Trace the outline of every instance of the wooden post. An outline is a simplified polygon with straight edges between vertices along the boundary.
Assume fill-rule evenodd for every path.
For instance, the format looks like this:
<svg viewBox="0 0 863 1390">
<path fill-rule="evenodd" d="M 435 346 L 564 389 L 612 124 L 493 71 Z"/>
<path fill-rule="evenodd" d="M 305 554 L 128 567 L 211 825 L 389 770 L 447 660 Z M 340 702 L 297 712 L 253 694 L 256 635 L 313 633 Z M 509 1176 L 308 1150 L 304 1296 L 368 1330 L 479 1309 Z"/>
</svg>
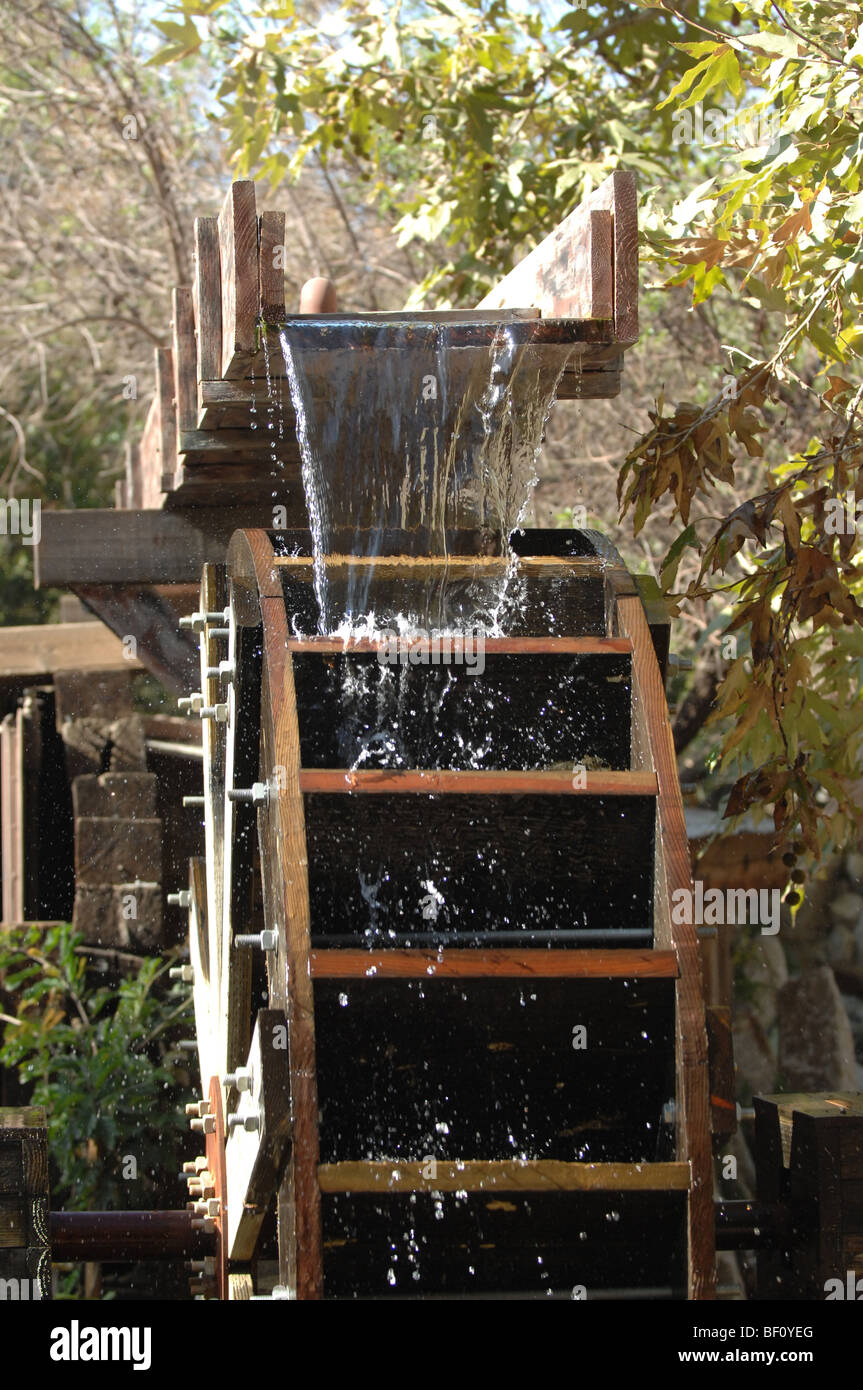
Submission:
<svg viewBox="0 0 863 1390">
<path fill-rule="evenodd" d="M 45 1111 L 37 1106 L 18 1109 L 0 1108 L 0 1300 L 23 1300 L 51 1298 L 51 1268 L 48 1227 L 49 1200 L 47 1126 Z"/>
</svg>

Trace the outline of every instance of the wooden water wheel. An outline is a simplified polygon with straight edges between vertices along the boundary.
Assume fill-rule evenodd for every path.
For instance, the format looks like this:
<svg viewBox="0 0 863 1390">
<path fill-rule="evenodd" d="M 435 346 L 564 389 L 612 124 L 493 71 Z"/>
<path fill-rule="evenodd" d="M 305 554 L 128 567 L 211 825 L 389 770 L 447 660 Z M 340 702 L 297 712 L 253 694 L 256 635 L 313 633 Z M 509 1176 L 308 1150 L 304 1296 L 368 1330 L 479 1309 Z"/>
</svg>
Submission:
<svg viewBox="0 0 863 1390">
<path fill-rule="evenodd" d="M 288 1297 L 710 1297 L 713 1285 L 713 1218 L 705 1025 L 695 928 L 672 922 L 671 894 L 690 883 L 687 841 L 660 666 L 636 583 L 587 533 L 529 533 L 518 538 L 518 598 L 506 637 L 485 642 L 484 670 L 405 663 L 394 675 L 400 701 L 384 709 L 377 691 L 378 647 L 309 636 L 311 560 L 281 554 L 278 535 L 248 530 L 234 535 L 225 567 L 206 567 L 200 607 L 207 859 L 191 866 L 189 909 L 197 1028 L 210 1186 L 198 1211 L 218 1229 L 218 1292 L 250 1296 L 262 1250 L 278 1247 L 279 1283 Z M 442 577 L 475 593 L 504 563 L 487 557 L 386 557 L 373 562 L 330 557 L 327 571 L 335 584 L 354 566 L 374 565 L 376 583 L 400 598 Z M 376 734 L 399 742 L 398 766 L 357 767 L 341 691 L 351 668 L 351 717 L 367 742 Z M 484 736 L 482 769 L 465 765 L 463 745 Z"/>
</svg>

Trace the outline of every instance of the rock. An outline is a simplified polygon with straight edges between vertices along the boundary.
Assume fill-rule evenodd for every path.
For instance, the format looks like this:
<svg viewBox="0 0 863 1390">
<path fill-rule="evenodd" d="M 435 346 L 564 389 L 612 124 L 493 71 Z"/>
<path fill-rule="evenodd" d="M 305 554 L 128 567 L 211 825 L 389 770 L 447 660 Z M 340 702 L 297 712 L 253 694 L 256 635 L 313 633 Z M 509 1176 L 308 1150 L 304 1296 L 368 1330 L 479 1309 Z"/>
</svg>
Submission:
<svg viewBox="0 0 863 1390">
<path fill-rule="evenodd" d="M 829 904 L 828 911 L 833 921 L 839 924 L 847 926 L 853 929 L 863 918 L 863 896 L 855 892 L 847 891 L 834 898 Z"/>
<path fill-rule="evenodd" d="M 779 1050 L 779 1069 L 784 1089 L 791 1091 L 856 1090 L 857 1082 L 852 1029 L 832 971 L 828 966 L 819 966 L 784 984 L 778 996 Z"/>
<path fill-rule="evenodd" d="M 856 944 L 854 935 L 850 928 L 837 923 L 832 929 L 826 941 L 826 951 L 828 962 L 832 965 L 841 965 L 854 963 L 856 951 Z"/>
<path fill-rule="evenodd" d="M 75 871 L 77 885 L 114 885 L 136 880 L 162 882 L 162 821 L 156 818 L 122 819 L 103 817 L 81 817 L 75 822 Z"/>
<path fill-rule="evenodd" d="M 73 922 L 87 944 L 111 949 L 148 951 L 163 946 L 162 888 L 159 883 L 135 882 L 116 885 L 79 885 L 76 891 Z"/>
<path fill-rule="evenodd" d="M 845 871 L 848 877 L 852 882 L 863 883 L 863 853 L 859 850 L 849 851 L 846 856 L 845 861 Z"/>
<path fill-rule="evenodd" d="M 754 1011 L 766 1033 L 776 1021 L 776 992 L 788 981 L 788 970 L 784 949 L 778 937 L 764 936 L 753 937 L 749 948 L 744 969 L 745 979 L 755 987 Z"/>
<path fill-rule="evenodd" d="M 776 1060 L 771 1049 L 764 1029 L 755 1011 L 744 1008 L 736 1013 L 732 1032 L 735 1064 L 739 1085 L 742 1081 L 753 1093 L 771 1093 L 776 1087 Z"/>
<path fill-rule="evenodd" d="M 154 774 L 130 771 L 93 776 L 81 776 L 76 778 L 72 786 L 74 814 L 76 819 L 87 817 L 117 817 L 127 819 L 155 817 L 157 812 L 157 779 Z"/>
</svg>

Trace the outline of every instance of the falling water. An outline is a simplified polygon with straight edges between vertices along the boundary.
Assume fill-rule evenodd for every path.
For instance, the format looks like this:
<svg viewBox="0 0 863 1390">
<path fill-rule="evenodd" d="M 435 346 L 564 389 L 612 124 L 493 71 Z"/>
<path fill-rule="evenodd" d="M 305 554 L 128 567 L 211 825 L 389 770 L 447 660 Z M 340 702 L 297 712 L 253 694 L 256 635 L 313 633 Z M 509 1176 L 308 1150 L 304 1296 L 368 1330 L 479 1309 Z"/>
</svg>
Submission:
<svg viewBox="0 0 863 1390">
<path fill-rule="evenodd" d="M 382 554 L 388 536 L 399 535 L 397 549 L 403 553 L 447 555 L 458 530 L 480 532 L 502 557 L 507 555 L 506 537 L 522 521 L 536 477 L 536 462 L 544 428 L 571 348 L 539 346 L 530 321 L 498 326 L 490 345 L 469 344 L 464 325 L 354 320 L 328 321 L 311 339 L 306 328 L 282 328 L 280 339 L 300 447 L 301 473 L 312 535 L 319 632 L 372 635 L 377 588 L 373 566 L 351 567 L 344 594 L 334 594 L 323 559 L 335 550 L 368 559 Z M 505 569 L 481 595 L 476 618 L 490 631 L 497 630 L 510 573 Z M 428 626 L 431 616 L 447 620 L 446 582 L 429 581 L 421 609 L 410 614 L 415 626 Z M 322 331 L 330 335 L 333 347 L 320 346 Z"/>
</svg>

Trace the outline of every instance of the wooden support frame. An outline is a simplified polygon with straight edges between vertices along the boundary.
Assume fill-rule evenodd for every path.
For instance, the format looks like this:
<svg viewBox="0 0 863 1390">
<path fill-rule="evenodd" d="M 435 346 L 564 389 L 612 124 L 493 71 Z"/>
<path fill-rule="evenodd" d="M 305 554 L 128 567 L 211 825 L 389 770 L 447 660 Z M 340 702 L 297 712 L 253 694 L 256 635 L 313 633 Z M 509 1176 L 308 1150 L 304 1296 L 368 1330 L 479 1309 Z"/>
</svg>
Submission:
<svg viewBox="0 0 863 1390">
<path fill-rule="evenodd" d="M 690 1164 L 691 1182 L 687 1210 L 689 1297 L 697 1300 L 715 1297 L 715 1246 L 707 1037 L 698 943 L 694 923 L 676 924 L 672 917 L 673 894 L 680 889 L 692 890 L 687 834 L 670 724 L 663 684 L 644 609 L 638 597 L 619 597 L 615 606 L 614 625 L 618 634 L 629 638 L 633 648 L 632 768 L 656 771 L 657 787 L 654 883 L 654 938 L 659 948 L 675 950 L 680 971 L 675 985 L 677 1074 L 676 1125 L 678 1158 Z"/>
</svg>

